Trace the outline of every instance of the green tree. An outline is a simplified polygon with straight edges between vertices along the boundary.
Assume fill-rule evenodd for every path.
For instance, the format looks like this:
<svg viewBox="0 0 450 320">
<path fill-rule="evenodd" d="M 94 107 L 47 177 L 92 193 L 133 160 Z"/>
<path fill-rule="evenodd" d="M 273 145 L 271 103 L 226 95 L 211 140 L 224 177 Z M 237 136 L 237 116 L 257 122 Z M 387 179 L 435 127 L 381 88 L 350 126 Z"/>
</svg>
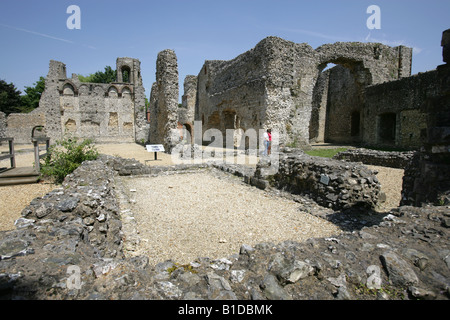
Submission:
<svg viewBox="0 0 450 320">
<path fill-rule="evenodd" d="M 93 74 L 87 75 L 89 76 L 84 76 L 80 74 L 78 74 L 78 78 L 81 82 L 88 83 L 92 83 Z"/>
<path fill-rule="evenodd" d="M 81 82 L 102 83 L 108 83 L 115 82 L 117 78 L 117 74 L 116 70 L 113 70 L 110 66 L 106 66 L 104 72 L 102 71 L 97 71 L 96 73 L 86 76 L 78 75 L 78 77 Z"/>
<path fill-rule="evenodd" d="M 34 87 L 25 87 L 25 95 L 21 96 L 21 105 L 22 103 L 21 110 L 23 112 L 29 112 L 35 109 L 39 106 L 39 102 L 42 94 L 45 88 L 45 78 L 41 76 L 38 81 L 34 83 Z"/>
<path fill-rule="evenodd" d="M 0 111 L 5 113 L 7 115 L 11 113 L 20 112 L 21 104 L 21 95 L 20 97 L 21 92 L 17 89 L 13 83 L 8 83 L 4 80 L 0 80 Z"/>
</svg>

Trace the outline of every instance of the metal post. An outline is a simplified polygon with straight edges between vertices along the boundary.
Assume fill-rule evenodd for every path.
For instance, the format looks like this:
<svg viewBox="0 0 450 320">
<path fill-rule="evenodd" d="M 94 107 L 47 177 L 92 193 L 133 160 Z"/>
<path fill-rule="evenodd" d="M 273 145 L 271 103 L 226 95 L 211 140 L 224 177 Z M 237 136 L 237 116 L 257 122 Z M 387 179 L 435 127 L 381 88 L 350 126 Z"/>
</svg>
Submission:
<svg viewBox="0 0 450 320">
<path fill-rule="evenodd" d="M 9 151 L 11 156 L 10 161 L 11 167 L 14 168 L 16 167 L 15 157 L 14 144 L 13 142 L 14 138 L 12 138 L 8 141 L 9 143 Z"/>
<path fill-rule="evenodd" d="M 40 171 L 40 163 L 39 148 L 39 144 L 37 140 L 35 139 L 33 139 L 34 150 L 35 162 L 35 167 L 38 172 Z"/>
</svg>

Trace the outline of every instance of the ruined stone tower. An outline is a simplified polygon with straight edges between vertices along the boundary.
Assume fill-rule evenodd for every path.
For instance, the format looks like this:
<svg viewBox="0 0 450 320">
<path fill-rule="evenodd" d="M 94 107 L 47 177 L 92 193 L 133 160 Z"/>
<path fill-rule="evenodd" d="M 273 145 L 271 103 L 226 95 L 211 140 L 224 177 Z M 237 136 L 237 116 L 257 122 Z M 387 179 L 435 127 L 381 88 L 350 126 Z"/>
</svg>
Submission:
<svg viewBox="0 0 450 320">
<path fill-rule="evenodd" d="M 128 75 L 128 82 L 134 86 L 134 100 L 135 108 L 134 112 L 135 120 L 135 141 L 139 143 L 144 143 L 148 141 L 149 130 L 149 126 L 146 119 L 145 110 L 145 92 L 142 80 L 140 66 L 140 60 L 126 57 L 124 58 L 117 58 L 116 64 L 117 76 L 117 82 L 121 83 L 125 82 L 124 75 L 126 72 Z"/>
<path fill-rule="evenodd" d="M 178 67 L 176 53 L 172 50 L 164 50 L 159 53 L 157 57 L 156 68 L 156 81 L 152 87 L 150 102 L 151 115 L 150 116 L 150 134 L 149 141 L 153 144 L 163 144 L 166 151 L 170 153 L 173 147 L 179 142 L 180 136 L 178 128 L 178 99 L 179 95 L 178 74 Z"/>
<path fill-rule="evenodd" d="M 188 143 L 194 143 L 194 133 L 195 109 L 197 93 L 197 77 L 193 75 L 186 75 L 184 82 L 184 93 L 182 97 L 182 104 L 178 111 L 179 123 L 183 128 L 182 135 L 183 133 L 183 139 Z"/>
</svg>

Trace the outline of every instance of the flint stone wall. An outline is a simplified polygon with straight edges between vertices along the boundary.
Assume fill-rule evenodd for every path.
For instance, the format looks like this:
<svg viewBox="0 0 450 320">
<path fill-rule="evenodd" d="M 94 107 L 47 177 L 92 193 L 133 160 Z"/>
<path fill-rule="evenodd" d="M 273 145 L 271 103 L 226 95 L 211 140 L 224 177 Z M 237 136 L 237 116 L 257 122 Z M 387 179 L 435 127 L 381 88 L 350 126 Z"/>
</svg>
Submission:
<svg viewBox="0 0 450 320">
<path fill-rule="evenodd" d="M 435 84 L 435 94 L 430 94 L 420 107 L 421 111 L 428 114 L 427 121 L 427 128 L 424 134 L 423 145 L 405 170 L 405 175 L 403 181 L 402 199 L 400 204 L 407 205 L 414 205 L 419 206 L 425 203 L 443 204 L 447 205 L 450 204 L 450 90 L 450 66 L 448 63 L 437 68 L 437 80 Z"/>
<path fill-rule="evenodd" d="M 386 198 L 381 193 L 381 187 L 375 172 L 360 164 L 329 159 L 318 157 L 313 157 L 298 151 L 298 153 L 288 154 L 283 153 L 279 154 L 278 171 L 274 174 L 265 175 L 264 171 L 269 167 L 274 165 L 274 163 L 261 161 L 258 165 L 255 174 L 256 181 L 261 180 L 266 180 L 268 184 L 276 188 L 288 191 L 295 194 L 307 195 L 320 205 L 331 208 L 335 210 L 351 207 L 357 205 L 363 205 L 369 207 L 376 207 L 380 199 Z"/>
<path fill-rule="evenodd" d="M 338 160 L 343 160 L 353 162 L 362 162 L 363 164 L 396 168 L 404 169 L 408 165 L 412 158 L 415 152 L 394 152 L 396 151 L 389 152 L 385 151 L 371 150 L 363 148 L 358 148 L 356 149 L 350 149 L 339 153 L 334 156 L 333 159 Z"/>
<path fill-rule="evenodd" d="M 44 126 L 47 135 L 53 143 L 62 138 L 65 133 L 81 138 L 89 138 L 101 143 L 116 142 L 136 142 L 141 143 L 147 140 L 149 133 L 148 123 L 145 119 L 145 94 L 140 73 L 140 60 L 129 58 L 117 58 L 117 71 L 121 81 L 106 84 L 96 83 L 84 83 L 80 82 L 77 75 L 73 74 L 71 78 L 67 78 L 65 64 L 58 61 L 51 60 L 49 64 L 49 71 L 45 80 L 45 89 L 40 99 L 38 108 L 27 114 L 14 113 L 7 116 L 7 135 L 15 138 L 15 142 L 26 144 L 31 142 L 32 129 L 36 126 Z M 122 83 L 122 66 L 130 71 L 129 83 Z"/>
<path fill-rule="evenodd" d="M 351 78 L 352 92 L 356 92 L 350 108 L 347 102 L 341 101 L 336 97 L 336 108 L 342 105 L 346 108 L 360 110 L 364 104 L 362 91 L 364 87 L 405 77 L 410 75 L 412 49 L 401 46 L 393 48 L 381 44 L 367 43 L 339 43 L 321 46 L 315 50 L 306 43 L 298 44 L 275 37 L 267 37 L 261 41 L 252 49 L 229 61 L 220 61 L 214 60 L 206 61 L 198 75 L 198 97 L 195 116 L 196 120 L 202 120 L 204 131 L 210 128 L 220 129 L 225 134 L 225 129 L 265 129 L 270 128 L 279 133 L 281 143 L 287 144 L 308 145 L 310 136 L 309 129 L 311 114 L 316 112 L 320 101 L 313 101 L 314 88 L 320 73 L 328 63 L 336 63 L 348 68 Z M 342 135 L 347 135 L 348 128 L 338 128 L 339 123 L 332 130 Z M 312 132 L 317 131 L 319 124 L 314 122 Z M 349 120 L 351 113 L 346 111 L 344 117 Z M 316 132 L 312 138 L 324 133 Z M 346 121 L 341 126 L 349 126 Z M 338 109 L 336 117 L 342 112 Z M 323 94 L 316 98 L 324 98 Z M 313 121 L 317 121 L 315 113 Z"/>
<path fill-rule="evenodd" d="M 197 77 L 192 75 L 186 75 L 184 82 L 184 93 L 182 97 L 182 106 L 179 110 L 179 122 L 184 125 L 186 123 L 192 126 L 194 122 L 195 114 L 195 107 L 197 91 Z"/>
<path fill-rule="evenodd" d="M 131 159 L 124 160 L 112 157 L 102 157 L 96 161 L 86 162 L 67 178 L 62 187 L 34 200 L 23 211 L 24 217 L 16 221 L 16 230 L 0 232 L 0 298 L 5 299 L 72 299 L 83 300 L 136 299 L 187 300 L 192 299 L 285 300 L 412 299 L 448 299 L 450 295 L 450 266 L 448 241 L 450 222 L 450 214 L 441 207 L 416 208 L 403 206 L 385 215 L 369 215 L 365 210 L 357 220 L 355 214 L 334 214 L 331 210 L 315 206 L 310 212 L 318 215 L 325 210 L 330 220 L 341 224 L 346 232 L 336 237 L 311 239 L 303 243 L 288 241 L 280 243 L 261 243 L 254 246 L 244 244 L 230 257 L 201 257 L 184 266 L 170 260 L 149 266 L 147 256 L 127 257 L 123 254 L 124 242 L 128 241 L 122 231 L 127 216 L 119 207 L 120 195 L 116 194 L 114 178 L 117 173 L 112 167 L 123 168 L 130 166 L 144 168 Z M 80 277 L 77 288 L 73 270 L 78 271 Z M 377 283 L 385 290 L 367 289 Z M 374 269 L 380 282 L 372 280 Z M 159 174 L 168 174 L 163 169 Z"/>
<path fill-rule="evenodd" d="M 178 100 L 179 96 L 178 73 L 178 66 L 176 54 L 173 50 L 162 50 L 158 55 L 156 65 L 156 81 L 152 86 L 150 101 L 151 112 L 150 121 L 150 134 L 149 141 L 153 144 L 163 144 L 167 153 L 171 153 L 172 148 L 178 143 L 180 137 L 178 127 Z"/>
<path fill-rule="evenodd" d="M 6 114 L 0 111 L 0 138 L 5 138 L 6 136 L 6 128 L 7 124 L 6 119 Z M 1 146 L 1 141 L 0 144 Z"/>
</svg>

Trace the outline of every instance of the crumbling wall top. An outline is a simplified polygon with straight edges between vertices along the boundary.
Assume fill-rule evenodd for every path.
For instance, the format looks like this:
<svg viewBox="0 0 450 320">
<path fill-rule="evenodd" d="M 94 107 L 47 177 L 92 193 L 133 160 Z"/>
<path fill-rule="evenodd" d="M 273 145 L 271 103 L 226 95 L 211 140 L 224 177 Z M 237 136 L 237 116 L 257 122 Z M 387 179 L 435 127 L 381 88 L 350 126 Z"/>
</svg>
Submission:
<svg viewBox="0 0 450 320">
<path fill-rule="evenodd" d="M 315 50 L 319 55 L 319 68 L 323 69 L 327 63 L 333 63 L 342 65 L 352 70 L 356 66 L 367 70 L 367 80 L 366 85 L 375 84 L 398 79 L 402 77 L 406 77 L 411 75 L 412 49 L 404 46 L 392 47 L 379 43 L 343 42 L 337 42 L 335 43 L 322 45 Z"/>
</svg>

